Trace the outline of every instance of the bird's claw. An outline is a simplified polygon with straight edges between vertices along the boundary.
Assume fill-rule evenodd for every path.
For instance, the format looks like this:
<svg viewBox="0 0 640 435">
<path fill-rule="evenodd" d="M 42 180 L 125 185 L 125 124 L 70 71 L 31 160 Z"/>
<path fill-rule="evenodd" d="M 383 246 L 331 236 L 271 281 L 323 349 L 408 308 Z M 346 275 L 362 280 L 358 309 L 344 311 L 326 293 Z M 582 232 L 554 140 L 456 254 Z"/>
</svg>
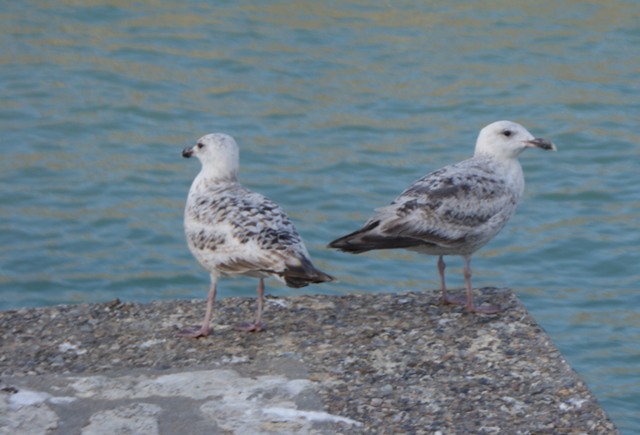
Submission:
<svg viewBox="0 0 640 435">
<path fill-rule="evenodd" d="M 247 322 L 243 323 L 237 324 L 235 329 L 239 331 L 248 332 L 258 332 L 262 331 L 265 327 L 265 326 L 262 322 L 258 322 L 252 323 Z"/>
<path fill-rule="evenodd" d="M 196 327 L 191 328 L 183 329 L 176 334 L 180 337 L 193 338 L 200 338 L 205 337 L 209 335 L 209 328 L 201 327 L 200 328 Z"/>
<path fill-rule="evenodd" d="M 474 306 L 472 307 L 466 306 L 465 311 L 472 313 L 487 314 L 496 314 L 500 312 L 501 311 L 499 307 L 490 305 L 485 305 L 487 306 Z"/>
</svg>

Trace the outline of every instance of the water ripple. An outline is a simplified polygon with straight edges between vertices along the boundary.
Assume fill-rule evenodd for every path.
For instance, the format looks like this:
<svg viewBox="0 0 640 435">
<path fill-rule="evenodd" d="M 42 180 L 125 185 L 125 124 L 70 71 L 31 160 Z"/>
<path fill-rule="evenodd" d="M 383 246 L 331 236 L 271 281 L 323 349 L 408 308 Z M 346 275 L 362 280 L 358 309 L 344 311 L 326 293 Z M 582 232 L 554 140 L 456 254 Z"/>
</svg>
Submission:
<svg viewBox="0 0 640 435">
<path fill-rule="evenodd" d="M 0 156 L 0 308 L 120 299 L 141 300 L 205 296 L 208 278 L 191 257 L 184 242 L 181 224 L 185 195 L 199 164 L 180 158 L 180 150 L 208 132 L 223 131 L 236 137 L 242 151 L 242 182 L 281 203 L 295 221 L 317 263 L 341 278 L 338 286 L 316 286 L 305 291 L 330 293 L 413 290 L 438 287 L 435 259 L 398 251 L 350 257 L 324 248 L 327 242 L 364 222 L 374 208 L 387 203 L 409 183 L 430 170 L 469 156 L 479 128 L 502 117 L 522 122 L 535 134 L 550 137 L 560 146 L 557 154 L 528 151 L 521 157 L 527 180 L 526 199 L 507 228 L 474 259 L 476 285 L 512 286 L 588 383 L 623 431 L 638 427 L 638 318 L 638 216 L 640 209 L 637 126 L 640 44 L 637 6 L 627 2 L 566 4 L 550 2 L 502 4 L 499 10 L 462 0 L 445 5 L 360 2 L 186 2 L 165 0 L 151 3 L 106 2 L 39 4 L 9 1 L 0 13 L 0 75 L 2 143 Z M 220 293 L 252 295 L 255 282 L 225 280 Z M 450 259 L 450 285 L 462 287 L 460 259 Z M 272 282 L 269 289 L 285 296 L 293 291 Z"/>
</svg>

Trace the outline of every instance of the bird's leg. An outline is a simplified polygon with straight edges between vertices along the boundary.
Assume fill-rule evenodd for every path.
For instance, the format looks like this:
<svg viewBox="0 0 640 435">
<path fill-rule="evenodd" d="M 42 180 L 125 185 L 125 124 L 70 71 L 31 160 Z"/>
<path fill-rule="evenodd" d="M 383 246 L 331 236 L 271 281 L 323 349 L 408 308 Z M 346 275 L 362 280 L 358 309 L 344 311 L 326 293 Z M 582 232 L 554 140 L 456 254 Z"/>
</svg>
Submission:
<svg viewBox="0 0 640 435">
<path fill-rule="evenodd" d="M 438 261 L 438 268 L 440 276 L 442 297 L 441 295 L 441 303 L 444 305 L 448 304 L 461 305 L 466 305 L 464 300 L 452 298 L 448 296 L 445 280 L 445 273 L 446 265 L 443 259 L 443 255 L 440 255 Z"/>
<path fill-rule="evenodd" d="M 199 329 L 193 328 L 186 329 L 179 332 L 178 335 L 184 337 L 195 338 L 206 337 L 209 333 L 210 329 L 209 327 L 212 314 L 212 310 L 214 302 L 216 295 L 217 277 L 211 276 L 211 285 L 208 297 L 206 312 L 204 320 L 202 325 Z"/>
<path fill-rule="evenodd" d="M 464 276 L 466 287 L 466 293 L 467 299 L 465 309 L 468 312 L 472 312 L 488 314 L 494 314 L 500 311 L 498 307 L 494 306 L 475 306 L 474 301 L 473 290 L 471 282 L 471 276 L 472 276 L 470 263 L 471 257 L 469 256 L 464 256 Z"/>
<path fill-rule="evenodd" d="M 250 332 L 259 332 L 264 328 L 264 324 L 261 322 L 262 314 L 264 299 L 264 279 L 260 278 L 257 288 L 257 303 L 256 318 L 253 324 L 247 322 L 242 324 L 238 325 L 236 329 L 243 331 Z"/>
<path fill-rule="evenodd" d="M 437 264 L 440 277 L 441 285 L 441 301 L 443 305 L 449 303 L 446 286 L 445 279 L 445 273 L 446 265 L 443 259 L 443 255 L 439 255 L 438 262 Z"/>
</svg>

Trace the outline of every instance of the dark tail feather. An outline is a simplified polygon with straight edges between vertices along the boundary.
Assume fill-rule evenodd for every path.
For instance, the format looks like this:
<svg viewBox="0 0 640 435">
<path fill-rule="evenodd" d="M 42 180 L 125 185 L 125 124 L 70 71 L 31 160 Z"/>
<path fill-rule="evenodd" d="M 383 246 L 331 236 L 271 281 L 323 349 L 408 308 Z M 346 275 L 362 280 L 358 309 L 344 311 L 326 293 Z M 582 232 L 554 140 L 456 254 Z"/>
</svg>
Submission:
<svg viewBox="0 0 640 435">
<path fill-rule="evenodd" d="M 409 237 L 387 237 L 369 233 L 373 229 L 379 225 L 380 221 L 374 221 L 363 228 L 337 239 L 329 243 L 328 247 L 338 249 L 342 251 L 357 254 L 372 250 L 383 249 L 391 249 L 408 248 L 418 246 L 425 242 Z"/>
<path fill-rule="evenodd" d="M 328 247 L 340 250 L 341 251 L 356 254 L 362 253 L 376 248 L 360 243 L 354 242 L 353 237 L 359 235 L 359 233 L 352 233 L 331 242 Z"/>
<path fill-rule="evenodd" d="M 342 251 L 357 254 L 376 248 L 369 247 L 362 243 L 362 236 L 367 232 L 379 225 L 379 221 L 376 221 L 362 228 L 337 239 L 329 243 L 328 247 L 338 249 Z"/>
<path fill-rule="evenodd" d="M 334 282 L 337 281 L 334 277 L 316 268 L 309 259 L 303 258 L 300 266 L 289 266 L 282 276 L 287 286 L 295 288 L 299 288 L 304 287 L 312 283 Z"/>
</svg>

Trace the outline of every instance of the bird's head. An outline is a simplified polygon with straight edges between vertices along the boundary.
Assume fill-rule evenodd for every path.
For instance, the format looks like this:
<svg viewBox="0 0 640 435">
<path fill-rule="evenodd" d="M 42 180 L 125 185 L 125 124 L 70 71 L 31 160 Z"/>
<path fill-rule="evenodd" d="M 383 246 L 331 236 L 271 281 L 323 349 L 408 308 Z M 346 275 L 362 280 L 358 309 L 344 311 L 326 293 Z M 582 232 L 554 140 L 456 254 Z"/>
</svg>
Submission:
<svg viewBox="0 0 640 435">
<path fill-rule="evenodd" d="M 484 127 L 480 132 L 476 143 L 475 156 L 483 154 L 501 158 L 515 158 L 527 148 L 537 148 L 545 150 L 557 150 L 556 146 L 549 140 L 535 137 L 519 124 L 511 121 L 498 121 Z"/>
<path fill-rule="evenodd" d="M 198 158 L 202 165 L 202 170 L 206 172 L 210 176 L 219 179 L 236 179 L 239 167 L 239 149 L 233 137 L 222 133 L 212 133 L 201 137 L 193 146 L 185 148 L 182 152 L 182 157 L 189 158 L 193 156 Z"/>
</svg>

